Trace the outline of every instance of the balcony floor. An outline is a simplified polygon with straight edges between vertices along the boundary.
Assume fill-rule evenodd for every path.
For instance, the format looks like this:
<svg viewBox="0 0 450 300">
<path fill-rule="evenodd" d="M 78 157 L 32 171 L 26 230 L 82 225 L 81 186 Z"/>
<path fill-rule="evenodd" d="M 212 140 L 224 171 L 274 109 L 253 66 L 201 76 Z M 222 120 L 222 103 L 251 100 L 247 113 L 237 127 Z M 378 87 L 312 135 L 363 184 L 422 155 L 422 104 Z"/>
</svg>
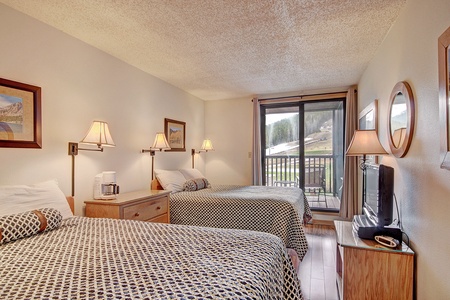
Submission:
<svg viewBox="0 0 450 300">
<path fill-rule="evenodd" d="M 339 210 L 340 206 L 340 200 L 336 197 L 332 196 L 331 194 L 327 194 L 326 197 L 326 204 L 325 201 L 325 196 L 322 194 L 320 194 L 319 199 L 317 194 L 311 193 L 306 192 L 305 194 L 306 196 L 311 209 L 318 208 L 323 208 L 334 209 Z"/>
</svg>

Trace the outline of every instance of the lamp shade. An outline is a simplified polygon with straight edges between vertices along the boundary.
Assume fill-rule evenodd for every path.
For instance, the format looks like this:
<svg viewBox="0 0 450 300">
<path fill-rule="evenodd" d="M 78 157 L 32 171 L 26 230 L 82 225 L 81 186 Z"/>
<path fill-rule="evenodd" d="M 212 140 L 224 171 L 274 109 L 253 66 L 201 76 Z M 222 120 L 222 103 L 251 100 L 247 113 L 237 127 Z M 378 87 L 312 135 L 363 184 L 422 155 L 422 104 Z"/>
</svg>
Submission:
<svg viewBox="0 0 450 300">
<path fill-rule="evenodd" d="M 356 130 L 346 153 L 347 156 L 351 156 L 374 155 L 379 155 L 388 154 L 383 147 L 380 142 L 378 138 L 376 130 Z"/>
<path fill-rule="evenodd" d="M 167 140 L 164 133 L 160 132 L 159 131 L 156 135 L 153 145 L 151 148 L 153 150 L 158 150 L 160 151 L 165 150 L 169 150 L 171 149 Z"/>
<path fill-rule="evenodd" d="M 203 142 L 202 146 L 201 147 L 200 151 L 214 151 L 214 150 L 211 140 L 207 139 L 206 138 Z"/>
<path fill-rule="evenodd" d="M 99 146 L 100 147 L 104 146 L 109 147 L 115 147 L 115 144 L 111 136 L 107 123 L 102 121 L 94 121 L 85 137 L 80 141 L 80 143 L 87 144 L 94 144 Z"/>
</svg>

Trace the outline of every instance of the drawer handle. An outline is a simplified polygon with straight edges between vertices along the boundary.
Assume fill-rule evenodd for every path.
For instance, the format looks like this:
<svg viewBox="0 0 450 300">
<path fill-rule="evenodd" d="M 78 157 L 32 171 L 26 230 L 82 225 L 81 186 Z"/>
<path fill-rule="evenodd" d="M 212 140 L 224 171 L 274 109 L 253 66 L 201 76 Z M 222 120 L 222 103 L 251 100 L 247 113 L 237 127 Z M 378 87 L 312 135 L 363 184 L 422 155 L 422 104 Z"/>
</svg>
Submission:
<svg viewBox="0 0 450 300">
<path fill-rule="evenodd" d="M 137 211 L 135 214 L 136 217 L 140 216 L 140 215 Z"/>
<path fill-rule="evenodd" d="M 155 209 L 160 210 L 162 208 L 159 206 Z"/>
</svg>

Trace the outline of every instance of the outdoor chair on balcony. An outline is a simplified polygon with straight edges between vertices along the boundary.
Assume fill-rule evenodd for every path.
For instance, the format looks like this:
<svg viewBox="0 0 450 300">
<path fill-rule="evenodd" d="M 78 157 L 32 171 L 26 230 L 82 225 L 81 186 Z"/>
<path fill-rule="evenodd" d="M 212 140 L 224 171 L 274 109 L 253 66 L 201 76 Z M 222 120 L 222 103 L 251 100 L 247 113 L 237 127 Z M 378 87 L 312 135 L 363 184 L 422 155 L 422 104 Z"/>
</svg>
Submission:
<svg viewBox="0 0 450 300">
<path fill-rule="evenodd" d="M 326 196 L 326 187 L 325 166 L 323 165 L 320 166 L 313 166 L 312 168 L 306 169 L 305 176 L 305 192 L 307 191 L 311 193 L 317 194 L 317 201 L 312 202 L 324 202 L 326 207 L 328 208 Z M 324 197 L 322 200 L 320 197 L 321 191 L 323 192 Z"/>
</svg>

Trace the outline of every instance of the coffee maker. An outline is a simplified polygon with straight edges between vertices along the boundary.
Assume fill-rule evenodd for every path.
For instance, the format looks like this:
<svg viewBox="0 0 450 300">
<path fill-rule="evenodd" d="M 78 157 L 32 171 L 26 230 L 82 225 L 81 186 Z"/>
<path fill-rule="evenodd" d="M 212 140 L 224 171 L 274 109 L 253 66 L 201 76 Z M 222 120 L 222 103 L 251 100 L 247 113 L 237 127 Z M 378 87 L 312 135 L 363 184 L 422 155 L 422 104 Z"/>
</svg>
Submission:
<svg viewBox="0 0 450 300">
<path fill-rule="evenodd" d="M 95 176 L 94 185 L 94 199 L 98 199 L 107 200 L 116 199 L 116 195 L 119 194 L 119 187 L 116 182 L 116 171 L 105 171 Z"/>
</svg>

